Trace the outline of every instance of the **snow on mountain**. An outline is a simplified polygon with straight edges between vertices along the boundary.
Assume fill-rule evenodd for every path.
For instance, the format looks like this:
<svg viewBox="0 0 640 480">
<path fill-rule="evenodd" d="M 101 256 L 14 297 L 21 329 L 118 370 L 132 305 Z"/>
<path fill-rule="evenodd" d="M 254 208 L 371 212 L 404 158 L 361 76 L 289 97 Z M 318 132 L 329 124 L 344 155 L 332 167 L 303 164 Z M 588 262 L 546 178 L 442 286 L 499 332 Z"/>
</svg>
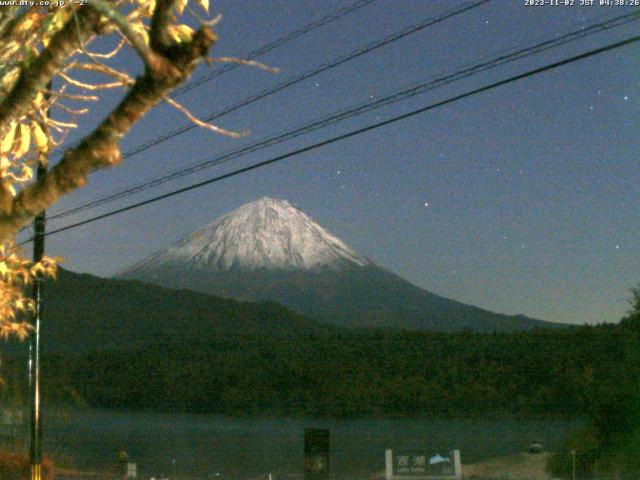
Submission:
<svg viewBox="0 0 640 480">
<path fill-rule="evenodd" d="M 268 269 L 273 270 L 308 270 L 326 267 L 339 270 L 345 264 L 364 266 L 372 263 L 322 227 L 301 210 L 286 200 L 263 197 L 222 216 L 173 245 L 157 253 L 131 268 L 128 272 L 143 271 L 161 266 L 178 265 L 192 269 L 221 271 L 237 268 L 244 270 Z"/>
<path fill-rule="evenodd" d="M 400 328 L 408 330 L 457 331 L 468 329 L 486 332 L 524 330 L 552 325 L 526 317 L 501 315 L 431 293 L 374 264 L 316 223 L 306 214 L 287 201 L 266 197 L 247 204 L 221 217 L 172 246 L 160 251 L 119 275 L 122 279 L 133 279 L 175 289 L 186 289 L 244 301 L 275 301 L 310 318 L 346 327 L 369 327 Z"/>
</svg>

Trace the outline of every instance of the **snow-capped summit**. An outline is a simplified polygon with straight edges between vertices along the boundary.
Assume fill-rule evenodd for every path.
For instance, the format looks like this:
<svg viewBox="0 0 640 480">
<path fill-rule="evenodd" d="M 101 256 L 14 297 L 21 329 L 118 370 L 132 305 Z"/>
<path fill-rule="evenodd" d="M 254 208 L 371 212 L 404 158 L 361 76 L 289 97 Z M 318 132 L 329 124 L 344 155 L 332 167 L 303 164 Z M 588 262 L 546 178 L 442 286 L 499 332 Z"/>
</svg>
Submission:
<svg viewBox="0 0 640 480">
<path fill-rule="evenodd" d="M 360 255 L 338 238 L 327 231 L 296 206 L 285 200 L 263 197 L 222 216 L 173 245 L 155 254 L 132 268 L 129 272 L 152 269 L 157 267 L 180 264 L 182 268 L 221 271 L 232 269 L 251 270 L 263 269 L 274 270 L 307 270 L 325 267 L 337 269 L 346 264 L 362 266 L 370 265 L 370 261 Z"/>
<path fill-rule="evenodd" d="M 442 297 L 416 286 L 368 260 L 315 222 L 301 210 L 287 201 L 265 197 L 242 206 L 123 272 L 118 277 L 152 283 L 168 288 L 193 290 L 242 301 L 274 301 L 311 318 L 347 327 L 368 327 L 401 328 L 407 330 L 455 331 L 469 329 L 488 332 L 524 330 L 549 324 L 522 316 L 512 317 L 498 314 Z"/>
</svg>

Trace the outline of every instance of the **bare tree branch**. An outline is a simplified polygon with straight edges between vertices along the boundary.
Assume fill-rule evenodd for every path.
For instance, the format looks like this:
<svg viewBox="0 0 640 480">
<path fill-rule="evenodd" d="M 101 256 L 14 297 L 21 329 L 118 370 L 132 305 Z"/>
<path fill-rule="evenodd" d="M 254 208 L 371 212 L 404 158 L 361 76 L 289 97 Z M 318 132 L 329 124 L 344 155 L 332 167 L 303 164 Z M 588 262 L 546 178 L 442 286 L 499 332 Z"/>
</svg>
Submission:
<svg viewBox="0 0 640 480">
<path fill-rule="evenodd" d="M 61 161 L 42 178 L 22 190 L 9 203 L 0 182 L 0 241 L 10 238 L 37 214 L 57 201 L 60 197 L 85 184 L 91 172 L 117 164 L 122 160 L 118 142 L 131 128 L 141 118 L 176 87 L 188 78 L 200 61 L 207 57 L 209 51 L 217 37 L 208 27 L 203 27 L 193 35 L 192 41 L 176 44 L 162 44 L 163 51 L 154 67 L 145 69 L 144 74 L 138 77 L 119 105 L 102 121 L 94 131 L 85 137 L 79 145 L 66 151 Z M 169 37 L 166 30 L 171 24 L 164 19 L 173 2 L 166 0 L 159 0 L 153 15 L 157 19 L 153 31 L 158 38 Z M 56 55 L 49 53 L 51 60 L 43 65 L 58 64 Z M 68 33 L 72 41 L 76 38 L 72 27 Z M 60 37 L 58 49 L 67 48 Z M 44 73 L 36 70 L 39 79 L 45 77 Z"/>
<path fill-rule="evenodd" d="M 68 65 L 67 69 L 72 69 L 95 72 L 109 76 L 116 79 L 125 84 L 131 84 L 135 81 L 127 74 L 102 63 L 94 60 L 94 63 L 87 63 L 73 62 Z"/>
<path fill-rule="evenodd" d="M 95 95 L 70 94 L 64 93 L 64 90 L 58 91 L 45 90 L 45 92 L 55 98 L 57 97 L 66 99 L 70 100 L 85 101 L 98 101 L 99 97 Z"/>
<path fill-rule="evenodd" d="M 109 2 L 102 0 L 91 0 L 90 5 L 97 11 L 103 15 L 117 27 L 126 39 L 138 53 L 148 67 L 153 69 L 157 68 L 157 63 L 159 60 L 156 54 L 145 42 L 142 36 L 137 33 L 131 26 L 128 20 L 116 10 L 112 6 Z"/>
<path fill-rule="evenodd" d="M 227 63 L 235 63 L 258 68 L 266 71 L 275 74 L 280 72 L 280 68 L 276 67 L 271 67 L 263 63 L 251 60 L 249 60 L 233 57 L 211 57 L 207 60 L 214 62 Z"/>
<path fill-rule="evenodd" d="M 93 9 L 82 9 L 78 15 L 78 25 L 72 20 L 67 22 L 65 26 L 53 37 L 48 47 L 26 68 L 21 72 L 20 76 L 9 93 L 0 104 L 0 136 L 4 136 L 11 121 L 26 115 L 30 109 L 31 102 L 39 92 L 44 91 L 48 83 L 62 67 L 69 57 L 78 47 L 78 32 L 82 38 L 87 35 L 97 26 L 99 15 Z"/>
<path fill-rule="evenodd" d="M 122 38 L 118 44 L 112 51 L 105 53 L 98 53 L 89 51 L 85 51 L 90 57 L 95 58 L 110 59 L 117 55 L 126 42 L 126 38 Z"/>
<path fill-rule="evenodd" d="M 168 48 L 172 46 L 173 43 L 168 31 L 172 18 L 172 9 L 175 3 L 175 0 L 157 0 L 155 9 L 151 20 L 150 43 L 151 47 L 156 51 L 165 55 Z"/>
<path fill-rule="evenodd" d="M 61 71 L 58 75 L 68 83 L 82 89 L 93 91 L 103 90 L 116 88 L 120 88 L 125 86 L 129 83 L 121 81 L 114 82 L 101 84 L 93 84 L 79 81 L 73 78 L 62 72 Z"/>
<path fill-rule="evenodd" d="M 193 123 L 202 128 L 207 129 L 215 133 L 234 138 L 239 138 L 248 135 L 248 131 L 237 132 L 231 131 L 203 121 L 194 116 L 186 107 L 174 100 L 165 96 L 164 101 L 171 105 L 186 116 Z"/>
</svg>

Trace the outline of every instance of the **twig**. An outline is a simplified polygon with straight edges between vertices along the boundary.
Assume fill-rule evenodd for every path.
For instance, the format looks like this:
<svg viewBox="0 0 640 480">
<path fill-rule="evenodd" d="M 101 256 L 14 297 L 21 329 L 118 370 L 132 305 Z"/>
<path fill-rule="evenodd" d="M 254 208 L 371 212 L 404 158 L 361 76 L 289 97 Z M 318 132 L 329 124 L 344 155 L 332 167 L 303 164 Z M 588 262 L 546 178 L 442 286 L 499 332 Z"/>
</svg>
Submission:
<svg viewBox="0 0 640 480">
<path fill-rule="evenodd" d="M 218 14 L 212 19 L 207 20 L 203 17 L 187 3 L 186 7 L 189 13 L 198 21 L 200 25 L 203 25 L 209 27 L 213 27 L 219 24 L 222 19 L 222 14 Z"/>
<path fill-rule="evenodd" d="M 77 109 L 73 109 L 64 105 L 60 103 L 55 103 L 57 104 L 52 105 L 52 107 L 57 108 L 71 115 L 81 115 L 85 114 L 89 112 L 88 108 Z"/>
<path fill-rule="evenodd" d="M 29 113 L 34 98 L 45 89 L 51 79 L 67 61 L 69 57 L 77 50 L 77 34 L 76 25 L 71 22 L 66 23 L 64 27 L 53 35 L 47 47 L 27 66 L 23 69 L 17 81 L 12 85 L 10 93 L 0 102 L 0 136 L 4 135 L 10 122 Z M 99 20 L 99 15 L 93 9 L 83 9 L 79 13 L 81 38 L 88 34 Z"/>
<path fill-rule="evenodd" d="M 47 125 L 52 127 L 71 128 L 76 128 L 79 126 L 75 123 L 58 121 L 50 118 L 49 117 L 46 121 Z"/>
<path fill-rule="evenodd" d="M 60 71 L 58 75 L 70 84 L 80 88 L 92 91 L 119 88 L 127 86 L 127 83 L 120 81 L 108 83 L 98 84 L 91 84 L 82 82 L 74 79 Z"/>
<path fill-rule="evenodd" d="M 209 61 L 225 63 L 235 63 L 255 67 L 267 71 L 271 73 L 278 73 L 281 71 L 280 68 L 275 67 L 271 67 L 260 62 L 249 60 L 241 59 L 233 57 L 209 57 Z"/>
<path fill-rule="evenodd" d="M 192 122 L 198 126 L 209 130 L 222 135 L 234 138 L 238 138 L 243 137 L 249 134 L 249 131 L 236 132 L 227 130 L 222 128 L 205 122 L 197 118 L 185 107 L 179 103 L 172 99 L 168 97 L 164 97 L 163 100 L 181 112 Z"/>
<path fill-rule="evenodd" d="M 104 74 L 117 79 L 126 84 L 132 84 L 134 81 L 130 76 L 125 73 L 115 69 L 95 60 L 93 64 L 73 62 L 66 68 L 72 69 L 88 71 L 100 73 Z"/>
<path fill-rule="evenodd" d="M 116 47 L 110 52 L 106 53 L 98 53 L 86 51 L 84 52 L 91 57 L 96 58 L 108 59 L 112 58 L 119 53 L 119 52 L 126 43 L 126 39 L 123 37 Z"/>
<path fill-rule="evenodd" d="M 53 96 L 70 100 L 87 101 L 98 101 L 99 97 L 95 95 L 68 94 L 61 91 L 57 91 L 59 92 L 49 90 L 45 90 L 45 92 Z"/>
<path fill-rule="evenodd" d="M 137 33 L 131 26 L 127 19 L 117 11 L 113 9 L 109 2 L 102 0 L 92 0 L 88 3 L 94 9 L 104 16 L 115 25 L 126 39 L 139 54 L 147 66 L 153 69 L 157 68 L 158 58 L 151 48 L 146 44 L 142 36 Z"/>
</svg>

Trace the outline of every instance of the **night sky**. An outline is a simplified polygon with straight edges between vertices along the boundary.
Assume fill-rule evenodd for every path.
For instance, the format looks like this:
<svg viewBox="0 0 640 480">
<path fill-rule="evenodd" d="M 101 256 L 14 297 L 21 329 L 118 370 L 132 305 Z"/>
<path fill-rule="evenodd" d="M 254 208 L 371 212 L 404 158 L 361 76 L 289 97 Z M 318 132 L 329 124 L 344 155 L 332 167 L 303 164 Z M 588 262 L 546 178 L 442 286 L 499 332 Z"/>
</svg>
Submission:
<svg viewBox="0 0 640 480">
<path fill-rule="evenodd" d="M 498 312 L 572 323 L 617 322 L 628 308 L 629 289 L 640 282 L 640 169 L 637 164 L 640 151 L 640 45 L 634 44 L 453 103 L 409 119 L 243 175 L 48 238 L 47 253 L 63 256 L 65 268 L 108 277 L 247 201 L 266 195 L 290 200 L 365 256 L 431 292 Z M 155 177 L 427 79 L 504 50 L 535 42 L 631 11 L 628 7 L 525 6 L 525 0 L 496 0 L 421 31 L 216 120 L 221 127 L 252 132 L 248 137 L 234 141 L 198 128 L 126 160 L 115 169 L 94 175 L 86 188 L 69 196 L 52 210 L 53 214 L 120 190 L 145 179 Z M 277 75 L 249 67 L 237 68 L 177 98 L 201 117 L 422 20 L 464 4 L 457 1 L 378 1 L 262 56 L 259 60 L 283 70 Z M 49 224 L 56 228 L 165 192 L 394 116 L 527 70 L 638 34 L 638 21 L 478 75 L 349 120 L 111 204 Z M 213 56 L 244 56 L 263 45 L 349 4 L 347 0 L 295 1 L 212 1 L 212 11 L 223 15 Z M 143 120 L 122 144 L 125 151 L 187 121 L 183 115 L 163 105 Z M 92 126 L 117 99 L 109 95 L 107 103 L 82 121 Z M 132 56 L 123 55 L 119 64 L 140 67 Z M 203 65 L 195 78 L 210 71 Z"/>
</svg>

